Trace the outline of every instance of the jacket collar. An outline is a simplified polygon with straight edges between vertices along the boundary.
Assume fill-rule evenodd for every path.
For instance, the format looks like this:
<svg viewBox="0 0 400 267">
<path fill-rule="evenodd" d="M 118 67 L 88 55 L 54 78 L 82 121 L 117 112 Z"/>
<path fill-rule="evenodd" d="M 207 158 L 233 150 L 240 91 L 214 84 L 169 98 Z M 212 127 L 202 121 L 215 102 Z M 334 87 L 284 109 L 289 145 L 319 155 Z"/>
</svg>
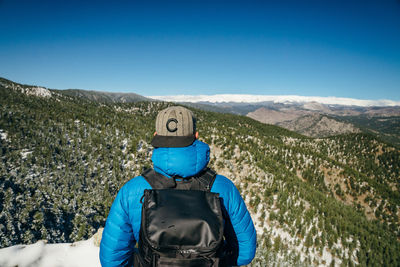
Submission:
<svg viewBox="0 0 400 267">
<path fill-rule="evenodd" d="M 154 149 L 152 157 L 153 165 L 154 170 L 168 177 L 175 176 L 184 177 L 182 178 L 193 176 L 203 170 L 207 165 L 209 161 L 210 149 L 208 145 L 198 140 L 196 140 L 193 144 L 186 147 L 170 148 L 159 147 Z"/>
</svg>

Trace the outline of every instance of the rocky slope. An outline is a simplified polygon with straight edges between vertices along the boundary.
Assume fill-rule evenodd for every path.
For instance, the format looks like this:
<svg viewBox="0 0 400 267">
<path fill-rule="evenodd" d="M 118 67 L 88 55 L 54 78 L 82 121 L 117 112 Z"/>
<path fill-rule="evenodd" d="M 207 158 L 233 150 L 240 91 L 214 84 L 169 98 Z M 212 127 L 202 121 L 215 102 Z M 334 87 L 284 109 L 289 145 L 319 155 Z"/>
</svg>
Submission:
<svg viewBox="0 0 400 267">
<path fill-rule="evenodd" d="M 247 116 L 263 123 L 277 125 L 295 132 L 311 137 L 324 137 L 336 135 L 361 132 L 361 130 L 350 123 L 341 121 L 326 115 L 323 115 L 318 112 L 307 110 L 298 110 L 291 108 L 280 110 L 269 109 L 263 107 L 247 114 Z M 306 105 L 308 109 L 312 109 L 316 108 L 315 105 Z M 320 108 L 321 104 L 317 106 Z"/>
<path fill-rule="evenodd" d="M 312 114 L 299 117 L 290 121 L 284 121 L 274 124 L 285 128 L 302 134 L 311 137 L 317 138 L 338 135 L 353 133 L 358 133 L 362 131 L 350 123 L 342 122 L 324 115 L 318 114 Z"/>
</svg>

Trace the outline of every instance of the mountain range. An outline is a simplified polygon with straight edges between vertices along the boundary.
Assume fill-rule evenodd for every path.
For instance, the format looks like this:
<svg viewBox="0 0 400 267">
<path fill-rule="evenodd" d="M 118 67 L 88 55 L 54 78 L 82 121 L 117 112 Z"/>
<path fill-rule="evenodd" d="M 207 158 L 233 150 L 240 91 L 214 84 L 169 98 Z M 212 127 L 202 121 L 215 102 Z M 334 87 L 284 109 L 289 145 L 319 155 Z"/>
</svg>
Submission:
<svg viewBox="0 0 400 267">
<path fill-rule="evenodd" d="M 345 98 L 327 97 L 279 96 L 230 95 L 217 95 L 207 96 L 156 96 L 150 97 L 161 100 L 176 102 L 205 110 L 244 115 L 264 123 L 276 125 L 302 134 L 311 137 L 319 138 L 341 134 L 364 132 L 374 134 L 383 140 L 397 146 L 400 146 L 400 102 L 388 100 L 362 100 Z"/>
<path fill-rule="evenodd" d="M 362 128 L 357 132 L 315 138 L 311 138 L 275 125 L 258 122 L 246 115 L 261 108 L 268 109 L 264 104 L 251 111 L 253 103 L 237 105 L 248 112 L 242 115 L 205 110 L 211 108 L 232 110 L 237 107 L 194 103 L 203 109 L 188 107 L 196 114 L 200 139 L 210 145 L 211 153 L 209 166 L 234 182 L 244 199 L 257 229 L 258 247 L 253 266 L 353 266 L 400 266 L 400 180 L 400 150 L 392 143 L 384 141 L 375 133 L 366 133 Z M 160 110 L 173 104 L 168 102 L 147 100 L 122 102 L 111 100 L 100 100 L 87 91 L 79 94 L 37 86 L 23 85 L 1 78 L 0 83 L 0 247 L 4 249 L 19 244 L 35 244 L 40 240 L 55 243 L 75 242 L 89 238 L 104 226 L 111 204 L 121 186 L 151 165 L 152 148 L 150 144 L 156 116 Z M 298 110 L 311 110 L 310 105 L 296 104 Z M 311 115 L 337 119 L 332 114 L 321 113 Z M 363 107 L 373 113 L 385 108 Z M 311 108 L 321 107 L 319 103 L 312 103 Z M 281 106 L 280 113 L 287 104 L 274 103 Z M 348 107 L 359 112 L 361 107 Z"/>
<path fill-rule="evenodd" d="M 167 96 L 152 96 L 146 97 L 133 93 L 120 93 L 93 91 L 74 89 L 66 90 L 53 90 L 62 92 L 62 94 L 81 98 L 100 103 L 129 103 L 143 101 L 167 101 L 180 103 L 189 106 L 209 111 L 245 115 L 260 122 L 279 126 L 307 136 L 317 138 L 349 133 L 365 132 L 373 134 L 383 140 L 396 146 L 400 146 L 400 101 L 384 100 L 366 100 L 332 97 L 310 97 L 290 95 L 277 95 L 273 96 L 263 95 L 203 95 L 193 96 L 189 95 Z M 6 79 L 0 77 L 0 84 L 6 86 L 19 86 Z M 32 91 L 45 91 L 48 89 L 38 86 L 24 86 Z"/>
</svg>

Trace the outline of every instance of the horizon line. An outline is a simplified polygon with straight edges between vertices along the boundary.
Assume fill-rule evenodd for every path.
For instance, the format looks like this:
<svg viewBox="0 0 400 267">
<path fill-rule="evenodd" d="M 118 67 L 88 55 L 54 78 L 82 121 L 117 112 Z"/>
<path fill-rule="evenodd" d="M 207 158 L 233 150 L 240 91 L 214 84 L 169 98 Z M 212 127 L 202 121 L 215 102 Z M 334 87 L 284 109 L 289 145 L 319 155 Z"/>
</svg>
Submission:
<svg viewBox="0 0 400 267">
<path fill-rule="evenodd" d="M 284 95 L 245 94 L 200 94 L 196 95 L 188 94 L 166 95 L 155 95 L 151 96 L 143 95 L 139 93 L 130 91 L 118 91 L 95 89 L 82 89 L 76 88 L 60 89 L 45 87 L 46 86 L 22 84 L 0 76 L 0 78 L 16 84 L 35 87 L 40 87 L 51 90 L 58 90 L 62 91 L 67 90 L 79 90 L 97 92 L 116 94 L 133 94 L 156 100 L 159 100 L 173 102 L 187 102 L 192 103 L 207 102 L 216 104 L 217 103 L 226 103 L 230 102 L 235 103 L 260 103 L 264 102 L 285 103 L 291 102 L 300 103 L 315 102 L 327 105 L 361 106 L 368 107 L 395 107 L 400 106 L 400 101 L 388 99 L 363 99 L 346 97 L 326 96 L 306 96 L 290 94 Z"/>
<path fill-rule="evenodd" d="M 290 95 L 271 95 L 249 94 L 218 94 L 208 95 L 204 94 L 196 95 L 187 95 L 182 94 L 178 95 L 150 96 L 145 96 L 145 97 L 159 100 L 174 102 L 187 102 L 192 103 L 207 102 L 216 104 L 219 103 L 226 103 L 230 102 L 235 103 L 260 103 L 264 102 L 285 103 L 291 102 L 300 103 L 315 102 L 328 105 L 362 106 L 387 106 L 389 107 L 400 106 L 400 101 L 398 101 L 387 99 L 379 99 L 375 100 L 371 99 L 362 99 L 343 97 L 330 96 L 326 97 L 322 96 L 305 96 L 289 94 Z"/>
</svg>

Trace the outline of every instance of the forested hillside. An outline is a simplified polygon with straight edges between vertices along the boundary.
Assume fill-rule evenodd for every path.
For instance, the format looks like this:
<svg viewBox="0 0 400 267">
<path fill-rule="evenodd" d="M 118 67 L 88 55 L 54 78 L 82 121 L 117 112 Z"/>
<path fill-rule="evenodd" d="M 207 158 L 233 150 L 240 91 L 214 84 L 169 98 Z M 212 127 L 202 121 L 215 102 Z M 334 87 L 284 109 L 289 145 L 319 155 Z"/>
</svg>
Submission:
<svg viewBox="0 0 400 267">
<path fill-rule="evenodd" d="M 200 139 L 211 145 L 211 166 L 234 181 L 241 192 L 256 224 L 259 243 L 255 262 L 262 265 L 274 263 L 286 265 L 300 264 L 396 266 L 400 265 L 400 211 L 400 151 L 365 134 L 353 134 L 320 139 L 312 139 L 275 126 L 266 125 L 242 116 L 194 110 L 197 116 Z M 42 88 L 19 85 L 6 80 L 0 80 L 0 247 L 46 239 L 50 242 L 70 242 L 88 238 L 104 225 L 112 201 L 121 186 L 142 171 L 143 167 L 152 165 L 150 159 L 152 148 L 149 144 L 154 131 L 154 120 L 159 110 L 171 104 L 159 102 L 115 103 L 100 103 Z"/>
</svg>

